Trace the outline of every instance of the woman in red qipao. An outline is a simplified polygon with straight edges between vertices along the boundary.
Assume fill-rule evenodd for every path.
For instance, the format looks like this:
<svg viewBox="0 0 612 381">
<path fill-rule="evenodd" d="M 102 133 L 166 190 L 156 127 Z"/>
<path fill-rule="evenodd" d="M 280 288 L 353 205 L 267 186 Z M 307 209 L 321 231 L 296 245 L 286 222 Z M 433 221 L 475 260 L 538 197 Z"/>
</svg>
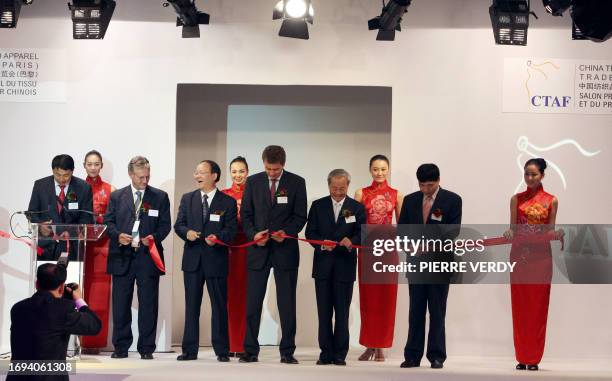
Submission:
<svg viewBox="0 0 612 381">
<path fill-rule="evenodd" d="M 230 357 L 240 357 L 244 351 L 244 341 L 246 330 L 246 299 L 247 277 L 247 248 L 230 248 L 229 253 L 228 292 L 228 319 L 230 346 Z M 230 173 L 232 180 L 232 187 L 221 191 L 237 200 L 238 214 L 238 232 L 232 245 L 238 245 L 246 243 L 247 239 L 242 229 L 240 214 L 241 202 L 248 173 L 248 164 L 244 157 L 238 156 L 230 162 Z"/>
<path fill-rule="evenodd" d="M 515 352 L 517 363 L 516 370 L 537 370 L 544 352 L 547 321 L 552 274 L 552 262 L 550 242 L 523 242 L 512 243 L 510 259 L 517 264 L 511 276 L 511 297 Z M 555 239 L 563 237 L 563 230 L 554 231 L 558 206 L 556 197 L 544 191 L 541 181 L 547 165 L 545 159 L 529 159 L 524 166 L 524 180 L 528 189 L 511 197 L 511 228 L 503 234 L 509 239 L 518 238 L 529 239 L 529 236 L 536 236 L 553 232 Z"/>
<path fill-rule="evenodd" d="M 385 282 L 385 284 L 368 284 L 362 281 L 361 270 L 363 259 L 360 255 L 359 275 L 360 313 L 361 317 L 360 344 L 366 347 L 365 351 L 359 358 L 360 362 L 372 359 L 383 362 L 385 358 L 382 348 L 391 348 L 393 342 L 396 308 L 397 282 Z M 370 160 L 369 168 L 373 181 L 370 186 L 358 190 L 355 195 L 355 199 L 366 207 L 367 224 L 392 224 L 394 213 L 397 221 L 402 207 L 403 195 L 388 185 L 387 178 L 389 174 L 389 159 L 383 155 L 375 155 Z"/>
<path fill-rule="evenodd" d="M 105 235 L 100 240 L 87 242 L 84 276 L 84 294 L 86 302 L 102 321 L 102 329 L 97 336 L 82 336 L 83 354 L 98 354 L 101 348 L 106 347 L 108 334 L 109 306 L 111 278 L 106 272 L 106 268 L 109 246 L 109 238 Z M 110 184 L 103 181 L 100 176 L 100 172 L 103 167 L 102 155 L 98 151 L 93 150 L 85 154 L 84 167 L 87 173 L 86 182 L 92 187 L 93 199 L 93 208 L 96 224 L 102 224 L 104 216 L 110 200 L 110 193 L 116 189 Z"/>
</svg>

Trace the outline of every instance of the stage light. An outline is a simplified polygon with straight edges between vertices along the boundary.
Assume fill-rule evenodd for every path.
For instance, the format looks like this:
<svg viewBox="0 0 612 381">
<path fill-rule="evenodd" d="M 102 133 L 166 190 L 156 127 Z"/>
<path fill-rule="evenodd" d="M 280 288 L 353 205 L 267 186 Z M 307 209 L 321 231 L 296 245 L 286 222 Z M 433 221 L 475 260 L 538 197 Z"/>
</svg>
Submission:
<svg viewBox="0 0 612 381">
<path fill-rule="evenodd" d="M 73 0 L 73 4 L 68 4 L 73 24 L 73 39 L 103 39 L 109 25 L 116 6 L 116 2 L 112 0 Z"/>
<path fill-rule="evenodd" d="M 573 21 L 573 29 L 572 36 L 574 40 L 581 40 L 588 39 L 597 42 L 604 42 L 612 37 L 612 1 L 608 0 L 573 0 L 572 5 L 571 13 Z"/>
<path fill-rule="evenodd" d="M 521 45 L 523 46 L 527 44 L 527 34 L 529 23 L 529 15 L 532 14 L 537 18 L 535 14 L 530 11 L 529 2 L 526 0 L 494 0 L 489 10 L 495 40 L 496 44 L 507 45 Z"/>
<path fill-rule="evenodd" d="M 401 23 L 403 15 L 407 12 L 407 8 L 411 5 L 411 0 L 390 0 L 386 5 L 383 3 L 383 7 L 381 15 L 369 20 L 368 25 L 369 30 L 373 30 L 378 29 L 377 40 L 382 41 L 391 41 L 395 40 L 395 31 L 401 31 Z"/>
<path fill-rule="evenodd" d="M 276 3 L 273 12 L 273 20 L 282 19 L 283 21 L 279 33 L 280 36 L 285 37 L 303 39 L 309 39 L 309 33 L 307 23 L 313 24 L 314 15 L 314 11 L 311 0 L 281 0 Z"/>
<path fill-rule="evenodd" d="M 22 3 L 27 5 L 31 4 L 33 0 L 0 0 L 0 28 L 15 28 L 18 20 L 22 4 Z"/>
<path fill-rule="evenodd" d="M 543 4 L 546 11 L 554 16 L 562 16 L 565 11 L 571 6 L 572 0 L 543 0 Z"/>
<path fill-rule="evenodd" d="M 176 27 L 182 26 L 182 38 L 200 38 L 200 32 L 199 25 L 204 24 L 209 24 L 210 20 L 210 15 L 206 13 L 199 11 L 195 5 L 195 0 L 166 0 L 168 1 L 162 5 L 166 7 L 171 4 L 177 15 Z"/>
</svg>

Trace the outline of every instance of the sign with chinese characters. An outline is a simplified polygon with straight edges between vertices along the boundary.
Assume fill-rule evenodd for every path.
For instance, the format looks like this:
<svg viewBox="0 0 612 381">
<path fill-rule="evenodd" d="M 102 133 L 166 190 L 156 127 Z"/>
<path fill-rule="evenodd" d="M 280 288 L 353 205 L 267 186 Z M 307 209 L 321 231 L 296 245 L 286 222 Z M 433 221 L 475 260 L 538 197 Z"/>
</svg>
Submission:
<svg viewBox="0 0 612 381">
<path fill-rule="evenodd" d="M 66 102 L 66 55 L 64 50 L 14 48 L 0 48 L 0 101 L 5 102 Z"/>
<path fill-rule="evenodd" d="M 504 64 L 503 101 L 503 112 L 552 113 L 593 114 L 612 114 L 612 61 L 552 59 L 541 58 L 506 58 Z"/>
</svg>

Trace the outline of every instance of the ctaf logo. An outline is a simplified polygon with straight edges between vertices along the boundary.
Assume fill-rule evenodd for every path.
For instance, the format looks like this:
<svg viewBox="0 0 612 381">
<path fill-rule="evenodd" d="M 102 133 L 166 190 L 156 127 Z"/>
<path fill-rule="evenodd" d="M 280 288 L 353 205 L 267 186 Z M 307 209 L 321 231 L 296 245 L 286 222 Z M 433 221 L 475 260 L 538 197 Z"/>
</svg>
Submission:
<svg viewBox="0 0 612 381">
<path fill-rule="evenodd" d="M 535 63 L 530 60 L 526 61 L 527 71 L 527 77 L 525 85 L 530 105 L 537 108 L 567 108 L 570 106 L 572 97 L 568 95 L 557 95 L 535 94 L 534 93 L 530 86 L 531 79 L 537 76 L 545 80 L 549 80 L 549 73 L 560 69 L 553 61 L 547 61 L 540 63 Z"/>
</svg>

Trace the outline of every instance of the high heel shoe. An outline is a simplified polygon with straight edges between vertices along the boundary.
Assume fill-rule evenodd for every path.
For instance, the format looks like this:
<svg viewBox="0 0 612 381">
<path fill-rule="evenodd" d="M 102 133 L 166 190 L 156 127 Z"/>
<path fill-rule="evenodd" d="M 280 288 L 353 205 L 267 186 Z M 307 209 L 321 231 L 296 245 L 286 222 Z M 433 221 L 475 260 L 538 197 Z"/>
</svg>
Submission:
<svg viewBox="0 0 612 381">
<path fill-rule="evenodd" d="M 534 365 L 528 365 L 527 368 L 529 371 L 538 371 L 539 369 L 538 365 L 532 364 Z"/>
<path fill-rule="evenodd" d="M 521 363 L 518 363 L 516 366 L 516 370 L 525 370 L 527 368 L 525 364 Z"/>
<path fill-rule="evenodd" d="M 374 360 L 380 362 L 384 362 L 385 360 L 383 349 L 379 348 L 377 348 L 376 347 L 375 352 Z"/>
<path fill-rule="evenodd" d="M 359 361 L 368 361 L 374 358 L 375 352 L 376 351 L 372 348 L 366 348 L 366 349 L 358 358 Z"/>
</svg>

